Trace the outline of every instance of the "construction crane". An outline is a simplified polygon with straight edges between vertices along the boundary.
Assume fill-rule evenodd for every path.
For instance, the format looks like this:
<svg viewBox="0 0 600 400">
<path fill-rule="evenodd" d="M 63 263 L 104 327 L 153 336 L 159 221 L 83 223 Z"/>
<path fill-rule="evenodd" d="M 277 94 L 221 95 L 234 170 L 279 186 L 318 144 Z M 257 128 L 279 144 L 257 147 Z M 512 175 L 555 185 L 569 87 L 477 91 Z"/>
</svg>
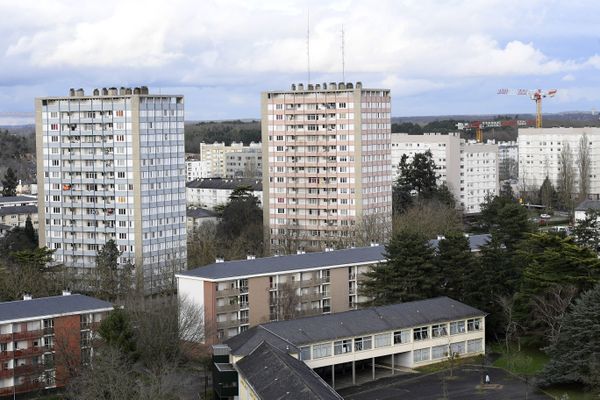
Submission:
<svg viewBox="0 0 600 400">
<path fill-rule="evenodd" d="M 538 89 L 534 90 L 524 89 L 508 89 L 504 88 L 498 90 L 497 94 L 506 95 L 516 95 L 527 96 L 536 103 L 536 128 L 542 128 L 542 99 L 546 97 L 554 97 L 558 91 L 556 89 L 544 90 Z"/>
<path fill-rule="evenodd" d="M 461 122 L 457 123 L 457 129 L 462 130 L 466 130 L 475 129 L 475 138 L 478 143 L 483 143 L 483 130 L 490 128 L 513 127 L 524 127 L 536 125 L 536 121 L 532 120 L 518 120 L 483 121 L 477 121 Z"/>
</svg>

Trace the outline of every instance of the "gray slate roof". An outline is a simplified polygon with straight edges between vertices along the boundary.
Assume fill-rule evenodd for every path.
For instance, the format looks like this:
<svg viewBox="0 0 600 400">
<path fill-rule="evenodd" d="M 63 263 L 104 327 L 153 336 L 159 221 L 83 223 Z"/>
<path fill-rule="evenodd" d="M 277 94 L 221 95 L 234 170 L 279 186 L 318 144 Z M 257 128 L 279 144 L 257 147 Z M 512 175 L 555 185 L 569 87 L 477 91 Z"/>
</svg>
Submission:
<svg viewBox="0 0 600 400">
<path fill-rule="evenodd" d="M 439 322 L 484 316 L 487 314 L 482 311 L 447 297 L 438 297 L 432 299 L 354 310 L 338 313 L 260 324 L 240 334 L 229 339 L 225 342 L 231 349 L 233 355 L 247 355 L 263 340 L 284 351 L 297 351 L 298 346 L 350 337 L 366 335 L 402 329 Z"/>
<path fill-rule="evenodd" d="M 248 355 L 236 363 L 236 368 L 251 386 L 260 399 L 271 400 L 285 399 L 290 400 L 339 400 L 344 399 L 334 390 L 315 372 L 303 362 L 272 346 L 266 342 L 263 342 Z"/>
<path fill-rule="evenodd" d="M 262 179 L 240 178 L 202 178 L 186 183 L 186 188 L 224 189 L 228 189 L 232 190 L 242 186 L 251 186 L 253 191 L 262 191 Z"/>
<path fill-rule="evenodd" d="M 600 200 L 591 200 L 587 199 L 582 202 L 577 206 L 575 210 L 580 211 L 587 211 L 588 209 L 592 209 L 596 210 L 600 209 Z"/>
<path fill-rule="evenodd" d="M 37 201 L 37 197 L 35 196 L 0 196 L 0 204 L 2 203 L 17 202 L 21 202 L 19 201 L 26 202 Z"/>
<path fill-rule="evenodd" d="M 37 298 L 30 300 L 23 300 L 0 303 L 0 322 L 40 318 L 44 316 L 64 314 L 105 309 L 113 309 L 111 303 L 83 295 L 77 294 L 72 295 Z"/>
<path fill-rule="evenodd" d="M 34 205 L 27 205 L 25 206 L 10 206 L 0 207 L 0 216 L 18 214 L 37 214 L 38 212 L 38 207 Z"/>
<path fill-rule="evenodd" d="M 181 276 L 199 277 L 214 280 L 274 273 L 349 264 L 365 264 L 385 261 L 385 245 L 336 250 L 327 252 L 321 252 L 272 257 L 258 258 L 251 260 L 237 260 L 215 263 L 183 272 L 176 275 Z M 469 241 L 472 251 L 478 251 L 480 247 L 489 241 L 490 235 L 474 235 L 469 237 Z M 432 247 L 437 248 L 439 240 L 429 241 Z"/>
<path fill-rule="evenodd" d="M 197 219 L 198 218 L 212 218 L 217 217 L 217 213 L 214 212 L 210 210 L 202 208 L 188 208 L 186 211 L 186 216 L 189 217 Z"/>
</svg>

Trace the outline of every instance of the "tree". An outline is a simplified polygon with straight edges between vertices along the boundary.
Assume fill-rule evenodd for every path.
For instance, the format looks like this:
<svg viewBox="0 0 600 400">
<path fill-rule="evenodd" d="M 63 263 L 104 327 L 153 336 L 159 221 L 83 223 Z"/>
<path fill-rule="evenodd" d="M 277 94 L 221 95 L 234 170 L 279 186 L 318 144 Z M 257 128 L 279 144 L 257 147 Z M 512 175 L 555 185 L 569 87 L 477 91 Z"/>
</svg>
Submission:
<svg viewBox="0 0 600 400">
<path fill-rule="evenodd" d="M 62 275 L 62 266 L 51 264 L 53 251 L 45 248 L 40 248 L 28 249 L 11 252 L 0 261 L 0 298 L 7 300 L 17 300 L 25 293 L 31 294 L 35 297 L 42 297 L 60 293 L 60 290 L 65 288 L 62 281 L 58 278 Z"/>
<path fill-rule="evenodd" d="M 14 170 L 9 167 L 2 182 L 3 187 L 2 192 L 2 196 L 8 197 L 9 196 L 16 196 L 16 189 L 18 182 L 18 180 Z"/>
<path fill-rule="evenodd" d="M 579 187 L 579 200 L 586 200 L 589 193 L 590 187 L 590 172 L 591 164 L 589 140 L 587 135 L 585 132 L 580 139 L 579 143 L 578 156 Z"/>
<path fill-rule="evenodd" d="M 558 193 L 560 202 L 562 207 L 570 212 L 573 210 L 573 201 L 572 196 L 574 192 L 574 179 L 573 156 L 568 142 L 565 142 L 559 157 Z"/>
<path fill-rule="evenodd" d="M 581 246 L 585 246 L 595 252 L 598 253 L 600 249 L 600 210 L 588 209 L 585 213 L 585 218 L 581 220 L 577 220 L 575 226 L 572 231 L 572 236 L 574 241 Z"/>
<path fill-rule="evenodd" d="M 546 210 L 550 210 L 556 207 L 559 202 L 557 193 L 547 175 L 541 186 L 539 192 L 539 198 L 542 205 L 545 206 Z"/>
<path fill-rule="evenodd" d="M 277 290 L 277 320 L 287 320 L 296 318 L 301 315 L 301 297 L 291 283 L 286 282 L 278 285 Z"/>
<path fill-rule="evenodd" d="M 467 283 L 466 281 L 468 272 L 475 268 L 475 260 L 470 248 L 469 241 L 462 232 L 454 231 L 446 234 L 444 239 L 438 241 L 437 253 L 435 257 L 436 275 L 439 275 L 441 279 L 439 286 L 438 293 L 460 301 L 465 301 Z"/>
<path fill-rule="evenodd" d="M 360 287 L 361 294 L 370 298 L 373 305 L 380 305 L 417 300 L 430 297 L 436 292 L 436 283 L 440 281 L 436 276 L 433 262 L 434 252 L 426 237 L 416 233 L 401 231 L 393 236 L 386 248 L 386 262 L 376 265 L 364 274 L 365 278 Z"/>
<path fill-rule="evenodd" d="M 573 301 L 577 293 L 577 288 L 572 285 L 563 285 L 559 284 L 553 286 L 546 290 L 545 294 L 533 296 L 532 300 L 534 321 L 539 325 L 543 326 L 547 342 L 551 345 L 555 345 L 559 338 L 565 316 Z"/>
<path fill-rule="evenodd" d="M 499 196 L 492 197 L 488 196 L 485 201 L 481 206 L 480 222 L 488 232 L 511 252 L 519 241 L 523 239 L 528 233 L 533 231 L 533 227 L 529 221 L 527 211 L 524 207 L 513 201 Z"/>
<path fill-rule="evenodd" d="M 97 252 L 95 273 L 97 277 L 97 286 L 98 296 L 109 301 L 115 301 L 130 289 L 132 284 L 131 273 L 132 275 L 133 266 L 129 264 L 123 265 L 119 265 L 119 258 L 121 253 L 117 247 L 115 241 L 111 239 Z"/>
<path fill-rule="evenodd" d="M 600 390 L 600 382 L 598 378 L 600 370 L 600 335 L 598 335 L 598 326 L 600 326 L 600 285 L 596 285 L 594 288 L 582 294 L 580 298 L 576 300 L 572 310 L 566 314 L 558 339 L 555 344 L 551 345 L 548 350 L 550 360 L 545 366 L 541 374 L 542 378 L 541 385 L 546 386 L 554 384 L 565 384 L 576 383 L 585 385 L 596 391 Z"/>
<path fill-rule="evenodd" d="M 115 308 L 101 323 L 98 332 L 106 344 L 107 345 L 117 350 L 129 359 L 134 361 L 137 357 L 137 346 L 135 340 L 135 333 L 131 321 L 131 319 L 127 312 L 120 308 Z"/>
<path fill-rule="evenodd" d="M 502 197 L 508 200 L 513 201 L 514 201 L 515 197 L 515 195 L 511 184 L 509 180 L 505 180 L 500 190 L 500 197 Z"/>
<path fill-rule="evenodd" d="M 24 229 L 24 233 L 27 238 L 28 238 L 29 242 L 33 244 L 35 248 L 36 247 L 38 246 L 38 237 L 32 223 L 31 217 L 28 215 L 26 219 L 26 221 Z"/>
</svg>

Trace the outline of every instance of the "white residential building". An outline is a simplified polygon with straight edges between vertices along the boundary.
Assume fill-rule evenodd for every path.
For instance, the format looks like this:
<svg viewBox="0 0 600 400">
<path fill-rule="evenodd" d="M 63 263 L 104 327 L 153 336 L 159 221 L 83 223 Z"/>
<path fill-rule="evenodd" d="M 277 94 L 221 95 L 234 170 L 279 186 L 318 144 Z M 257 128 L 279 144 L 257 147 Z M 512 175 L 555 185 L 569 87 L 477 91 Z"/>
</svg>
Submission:
<svg viewBox="0 0 600 400">
<path fill-rule="evenodd" d="M 83 89 L 71 90 L 69 96 L 36 98 L 37 173 L 39 188 L 39 233 L 40 245 L 55 250 L 54 257 L 58 261 L 81 272 L 95 267 L 97 253 L 107 241 L 113 239 L 121 252 L 119 263 L 134 263 L 138 282 L 143 282 L 145 292 L 159 291 L 173 276 L 174 270 L 186 268 L 186 221 L 184 143 L 184 111 L 183 96 L 149 94 L 146 87 L 132 89 L 123 88 L 95 89 L 91 95 L 85 95 Z"/>
<path fill-rule="evenodd" d="M 518 146 L 518 142 L 514 141 L 506 141 L 504 142 L 498 142 L 498 157 L 499 175 L 501 180 L 506 179 L 518 179 L 519 153 Z M 491 143 L 495 143 L 492 140 Z"/>
<path fill-rule="evenodd" d="M 265 92 L 261 95 L 263 156 L 264 222 L 270 236 L 270 245 L 276 249 L 297 246 L 316 249 L 336 245 L 341 242 L 352 242 L 353 227 L 367 218 L 380 219 L 383 231 L 391 227 L 392 197 L 390 131 L 391 96 L 389 89 L 365 89 L 359 81 L 355 85 L 344 82 L 324 84 L 292 85 L 291 90 Z"/>
<path fill-rule="evenodd" d="M 210 164 L 208 161 L 192 160 L 185 160 L 186 170 L 186 181 L 189 182 L 200 179 L 205 178 L 210 178 Z"/>
<path fill-rule="evenodd" d="M 253 161 L 247 161 L 248 165 L 255 164 L 259 164 L 259 160 L 262 160 L 262 147 L 261 143 L 256 143 L 252 142 L 247 146 L 240 142 L 232 142 L 231 145 L 227 145 L 223 142 L 215 142 L 211 144 L 200 143 L 200 160 L 208 162 L 208 177 L 215 178 L 223 178 L 240 177 L 238 170 L 244 171 L 247 165 L 243 165 L 228 173 L 227 160 L 229 156 L 239 152 L 245 153 L 245 159 L 249 158 Z M 230 165 L 231 171 L 235 165 Z"/>
<path fill-rule="evenodd" d="M 589 150 L 590 165 L 589 178 L 589 188 L 588 199 L 600 199 L 600 150 L 600 128 L 589 127 L 579 128 L 570 128 L 560 127 L 558 128 L 527 128 L 519 129 L 518 137 L 519 157 L 519 179 L 520 187 L 530 190 L 538 190 L 547 176 L 556 189 L 558 185 L 560 166 L 560 154 L 568 145 L 574 173 L 574 187 L 575 193 L 579 193 L 580 176 L 579 172 L 580 144 L 585 143 Z"/>
<path fill-rule="evenodd" d="M 240 179 L 205 178 L 186 183 L 186 196 L 188 206 L 192 206 L 206 208 L 212 210 L 217 206 L 226 204 L 229 200 L 231 193 L 236 189 L 240 187 L 246 186 L 251 188 L 251 192 L 258 200 L 259 206 L 262 206 L 262 199 L 263 195 L 262 186 L 262 181 L 255 179 Z"/>
<path fill-rule="evenodd" d="M 458 206 L 466 213 L 476 213 L 480 211 L 480 205 L 488 194 L 495 195 L 499 193 L 498 172 L 498 145 L 491 143 L 484 144 L 466 141 L 457 133 L 442 134 L 434 133 L 428 133 L 421 135 L 411 135 L 395 132 L 392 136 L 392 160 L 394 179 L 398 177 L 398 166 L 403 155 L 408 155 L 410 161 L 416 153 L 423 153 L 430 150 L 438 172 L 438 184 L 445 183 L 453 194 Z"/>
</svg>

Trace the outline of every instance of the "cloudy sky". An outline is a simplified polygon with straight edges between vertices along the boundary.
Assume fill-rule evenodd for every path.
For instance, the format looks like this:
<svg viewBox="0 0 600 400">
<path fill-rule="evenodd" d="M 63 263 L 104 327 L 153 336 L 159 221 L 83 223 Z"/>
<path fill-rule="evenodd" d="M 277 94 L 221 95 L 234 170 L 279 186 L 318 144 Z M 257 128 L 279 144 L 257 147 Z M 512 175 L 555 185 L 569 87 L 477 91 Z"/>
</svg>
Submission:
<svg viewBox="0 0 600 400">
<path fill-rule="evenodd" d="M 598 0 L 356 0 L 208 0 L 82 1 L 0 0 L 0 124 L 24 122 L 32 111 L 34 96 L 65 95 L 70 87 L 90 89 L 95 87 L 148 85 L 153 92 L 185 94 L 186 98 L 186 118 L 192 120 L 251 118 L 259 116 L 259 96 L 261 91 L 289 88 L 289 83 L 307 81 L 307 20 L 310 20 L 310 60 L 311 82 L 342 81 L 341 30 L 345 32 L 345 76 L 348 81 L 362 81 L 365 86 L 390 88 L 393 94 L 393 116 L 534 112 L 534 105 L 525 97 L 495 95 L 498 88 L 559 89 L 558 96 L 545 102 L 544 109 L 549 112 L 600 109 L 600 28 L 597 23 L 600 7 Z"/>
</svg>

